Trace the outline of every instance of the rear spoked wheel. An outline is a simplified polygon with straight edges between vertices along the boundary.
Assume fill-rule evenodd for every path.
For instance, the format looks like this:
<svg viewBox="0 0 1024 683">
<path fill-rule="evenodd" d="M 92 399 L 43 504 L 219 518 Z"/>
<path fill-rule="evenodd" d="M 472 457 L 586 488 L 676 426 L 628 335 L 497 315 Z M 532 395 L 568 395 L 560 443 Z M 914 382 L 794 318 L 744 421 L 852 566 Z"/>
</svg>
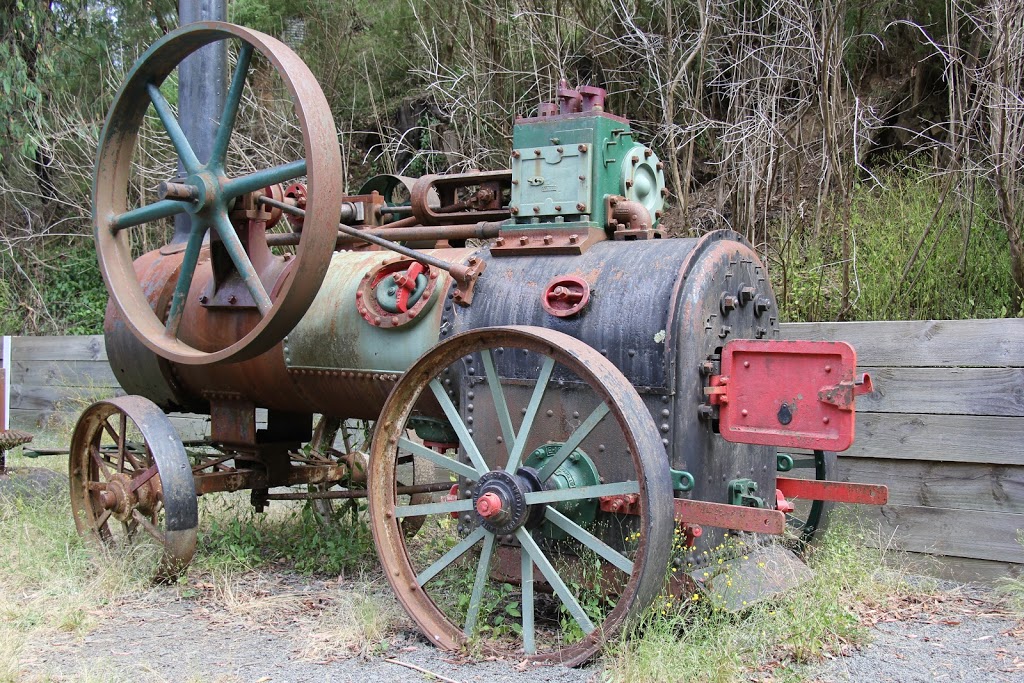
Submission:
<svg viewBox="0 0 1024 683">
<path fill-rule="evenodd" d="M 429 639 L 446 650 L 477 646 L 485 653 L 576 665 L 590 659 L 625 622 L 648 606 L 664 583 L 673 529 L 671 480 L 661 436 L 647 407 L 625 377 L 603 356 L 576 339 L 542 328 L 505 327 L 477 330 L 452 337 L 428 352 L 399 381 L 384 407 L 374 435 L 369 471 L 370 519 L 379 558 L 399 601 Z M 410 458 L 431 465 L 437 479 L 452 482 L 450 493 L 427 503 L 405 504 L 396 496 L 398 464 Z M 442 414 L 458 437 L 459 447 L 440 454 L 409 437 L 409 420 Z M 401 532 L 402 519 L 425 517 L 423 527 L 413 539 Z M 602 512 L 602 499 L 628 507 L 633 514 Z"/>
</svg>

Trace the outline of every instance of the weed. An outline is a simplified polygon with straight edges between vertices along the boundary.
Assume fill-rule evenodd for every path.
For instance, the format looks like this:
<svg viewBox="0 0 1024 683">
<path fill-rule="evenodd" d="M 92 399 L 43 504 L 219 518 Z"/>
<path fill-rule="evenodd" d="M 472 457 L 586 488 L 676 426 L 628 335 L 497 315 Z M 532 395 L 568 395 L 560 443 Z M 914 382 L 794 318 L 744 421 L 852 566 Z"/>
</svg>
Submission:
<svg viewBox="0 0 1024 683">
<path fill-rule="evenodd" d="M 1013 610 L 1024 617 L 1024 576 L 1002 578 L 997 584 L 997 592 L 1002 595 Z M 1017 537 L 1017 542 L 1024 546 L 1024 530 L 1018 530 Z"/>
<path fill-rule="evenodd" d="M 866 633 L 856 617 L 855 606 L 866 595 L 882 593 L 894 589 L 891 578 L 877 571 L 882 562 L 879 552 L 862 547 L 858 534 L 848 527 L 836 524 L 809 560 L 816 576 L 804 585 L 773 600 L 762 601 L 739 612 L 729 612 L 696 594 L 678 601 L 665 595 L 631 628 L 609 646 L 607 654 L 607 677 L 613 681 L 708 681 L 719 683 L 747 680 L 752 669 L 768 666 L 777 680 L 798 676 L 801 669 L 828 654 L 841 652 L 850 645 L 864 640 Z"/>
</svg>

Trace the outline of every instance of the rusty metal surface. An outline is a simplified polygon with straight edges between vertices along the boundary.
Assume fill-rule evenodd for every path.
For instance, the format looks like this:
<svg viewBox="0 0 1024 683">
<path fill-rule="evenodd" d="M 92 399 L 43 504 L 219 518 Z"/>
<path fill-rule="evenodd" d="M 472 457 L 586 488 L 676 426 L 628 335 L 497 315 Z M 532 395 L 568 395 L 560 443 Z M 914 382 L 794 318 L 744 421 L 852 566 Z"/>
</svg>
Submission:
<svg viewBox="0 0 1024 683">
<path fill-rule="evenodd" d="M 649 411 L 626 378 L 595 350 L 575 338 L 549 330 L 518 326 L 472 331 L 441 343 L 418 361 L 402 378 L 386 403 L 374 435 L 368 482 L 371 523 L 379 558 L 399 601 L 429 639 L 441 648 L 459 650 L 467 641 L 461 625 L 451 622 L 416 581 L 417 573 L 407 551 L 395 509 L 396 444 L 421 394 L 432 379 L 461 359 L 483 349 L 523 349 L 554 359 L 570 368 L 611 408 L 615 421 L 625 438 L 639 484 L 640 508 L 640 538 L 629 579 L 622 588 L 615 607 L 591 633 L 578 642 L 527 656 L 529 660 L 554 661 L 572 665 L 591 659 L 628 618 L 641 612 L 661 589 L 666 569 L 673 525 L 669 507 L 671 500 L 671 482 L 658 431 L 649 416 Z M 518 656 L 516 643 L 483 640 L 485 651 Z"/>
<path fill-rule="evenodd" d="M 776 480 L 777 489 L 788 497 L 809 500 L 816 500 L 857 504 L 885 505 L 888 500 L 887 486 L 845 482 L 797 479 L 778 477 Z"/>
<path fill-rule="evenodd" d="M 476 283 L 477 299 L 465 310 L 446 311 L 441 334 L 447 332 L 446 321 L 453 323 L 448 334 L 495 325 L 536 325 L 562 332 L 582 341 L 600 352 L 622 371 L 634 386 L 670 393 L 674 377 L 670 369 L 676 350 L 666 345 L 670 315 L 669 304 L 684 263 L 697 241 L 690 238 L 627 244 L 607 241 L 596 244 L 582 256 L 557 260 L 546 257 L 524 258 L 496 258 L 484 251 L 483 258 L 488 264 L 487 273 Z M 574 277 L 586 282 L 593 294 L 589 305 L 574 317 L 555 317 L 544 311 L 543 304 L 547 284 L 557 277 Z M 509 369 L 508 378 L 531 379 L 531 368 Z"/>
<path fill-rule="evenodd" d="M 93 211 L 97 249 L 102 272 L 112 299 L 134 334 L 154 352 L 183 364 L 201 364 L 251 358 L 271 347 L 292 328 L 318 290 L 329 263 L 336 232 L 334 226 L 341 193 L 341 163 L 331 111 L 314 77 L 294 52 L 275 39 L 252 30 L 217 22 L 205 22 L 188 25 L 166 35 L 149 49 L 124 82 L 109 113 L 101 137 L 95 175 Z M 241 325 L 231 325 L 235 334 L 226 345 L 209 346 L 202 335 L 192 339 L 166 335 L 161 311 L 153 312 L 134 271 L 128 230 L 114 231 L 113 219 L 130 209 L 127 201 L 131 160 L 138 133 L 150 102 L 147 87 L 162 83 L 182 59 L 202 46 L 234 37 L 254 46 L 273 64 L 293 97 L 297 119 L 301 122 L 310 183 L 304 237 L 298 249 L 296 261 L 302 264 L 300 272 L 265 284 L 267 290 L 276 289 L 275 304 L 267 316 L 248 318 Z M 184 306 L 195 309 L 198 294 L 193 287 Z"/>
<path fill-rule="evenodd" d="M 158 579 L 171 580 L 189 564 L 195 550 L 198 519 L 198 509 L 191 468 L 183 446 L 168 418 L 154 403 L 140 396 L 123 396 L 94 403 L 81 416 L 73 433 L 69 458 L 70 491 L 73 516 L 79 533 L 96 547 L 103 547 L 114 540 L 110 525 L 124 524 L 126 533 L 123 540 L 130 541 L 132 525 L 151 535 L 163 547 L 157 574 Z M 127 426 L 129 421 L 135 425 L 144 439 L 145 451 L 127 452 Z M 100 443 L 105 434 L 115 440 L 116 455 L 100 454 Z"/>
<path fill-rule="evenodd" d="M 675 517 L 676 521 L 683 524 L 697 525 L 727 530 L 734 530 L 770 534 L 782 534 L 785 529 L 785 515 L 776 510 L 748 507 L 697 500 L 677 499 L 674 502 Z"/>
<path fill-rule="evenodd" d="M 427 175 L 416 180 L 410 191 L 410 202 L 414 216 L 425 225 L 459 224 L 486 221 L 501 221 L 512 216 L 503 200 L 511 188 L 512 174 L 510 170 L 474 172 L 461 174 Z M 460 192 L 474 187 L 478 188 L 471 196 L 460 199 Z M 442 208 L 435 208 L 434 201 L 436 197 Z"/>
</svg>

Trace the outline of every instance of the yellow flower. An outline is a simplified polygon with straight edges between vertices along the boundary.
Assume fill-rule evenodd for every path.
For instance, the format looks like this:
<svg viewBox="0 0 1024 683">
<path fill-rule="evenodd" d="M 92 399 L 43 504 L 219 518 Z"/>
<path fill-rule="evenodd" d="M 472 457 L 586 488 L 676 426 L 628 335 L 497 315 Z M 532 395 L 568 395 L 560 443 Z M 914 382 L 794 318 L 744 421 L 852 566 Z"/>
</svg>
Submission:
<svg viewBox="0 0 1024 683">
<path fill-rule="evenodd" d="M 699 595 L 695 593 L 695 594 L 692 595 L 692 601 L 698 601 L 699 599 Z"/>
</svg>

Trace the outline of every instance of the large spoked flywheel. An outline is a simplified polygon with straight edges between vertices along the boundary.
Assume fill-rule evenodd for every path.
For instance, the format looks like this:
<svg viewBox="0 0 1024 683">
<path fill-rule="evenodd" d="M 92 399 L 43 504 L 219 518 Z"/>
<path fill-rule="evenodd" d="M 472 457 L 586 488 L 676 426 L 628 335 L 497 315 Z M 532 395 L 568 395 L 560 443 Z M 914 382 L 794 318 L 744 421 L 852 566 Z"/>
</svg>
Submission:
<svg viewBox="0 0 1024 683">
<path fill-rule="evenodd" d="M 99 263 L 112 300 L 139 340 L 164 358 L 189 365 L 245 360 L 268 350 L 293 328 L 316 295 L 330 261 L 336 239 L 342 175 L 340 153 L 330 108 L 315 78 L 298 56 L 280 41 L 259 32 L 226 23 L 204 22 L 184 26 L 158 40 L 133 67 L 110 109 L 99 143 L 94 185 L 94 226 Z M 287 123 L 301 130 L 302 156 L 254 172 L 249 166 L 232 168 L 229 148 L 250 73 L 259 75 L 260 80 L 279 82 L 294 106 L 294 120 Z M 176 96 L 175 70 L 183 59 L 201 47 L 224 40 L 236 61 L 221 118 L 209 157 L 200 160 L 180 126 L 171 103 Z M 306 177 L 305 219 L 294 258 L 272 255 L 258 234 L 248 230 L 241 200 L 300 177 Z M 132 265 L 145 238 L 132 239 L 148 225 L 184 213 L 190 215 L 191 229 L 187 239 L 165 252 L 183 254 L 168 308 L 154 311 Z M 213 301 L 217 292 L 197 292 L 193 284 L 201 261 L 209 260 L 224 293 L 225 305 L 243 304 L 253 314 L 230 324 L 238 333 L 226 343 L 208 344 L 193 329 L 188 340 L 183 319 L 190 296 Z M 133 175 L 151 152 L 140 148 L 140 135 L 151 107 L 185 175 L 163 178 L 158 200 L 133 187 Z M 255 150 L 272 142 L 247 139 L 241 158 L 250 162 Z M 262 136 L 280 137 L 287 127 L 282 123 Z M 209 234 L 209 257 L 203 243 Z"/>
<path fill-rule="evenodd" d="M 447 339 L 417 361 L 398 383 L 385 405 L 374 434 L 368 482 L 371 524 L 380 561 L 400 602 L 430 640 L 446 649 L 480 646 L 485 652 L 575 665 L 589 659 L 631 617 L 647 607 L 664 584 L 673 530 L 671 479 L 661 436 L 647 407 L 625 377 L 597 351 L 565 334 L 534 327 L 499 327 L 472 331 Z M 398 465 L 415 458 L 418 472 L 431 470 L 435 481 L 452 482 L 450 494 L 428 503 L 405 502 L 396 495 Z M 442 414 L 458 438 L 458 446 L 442 454 L 406 431 L 430 414 Z M 415 516 L 426 520 L 414 538 L 402 532 L 401 520 Z"/>
</svg>

